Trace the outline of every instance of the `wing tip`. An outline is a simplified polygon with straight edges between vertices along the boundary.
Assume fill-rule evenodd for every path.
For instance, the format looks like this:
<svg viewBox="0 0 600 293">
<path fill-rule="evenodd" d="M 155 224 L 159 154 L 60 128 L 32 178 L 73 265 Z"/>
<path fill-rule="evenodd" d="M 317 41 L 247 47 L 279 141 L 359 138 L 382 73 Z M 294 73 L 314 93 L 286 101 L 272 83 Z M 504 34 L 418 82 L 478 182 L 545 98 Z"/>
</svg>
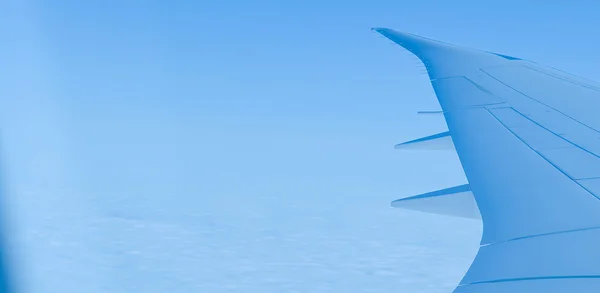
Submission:
<svg viewBox="0 0 600 293">
<path fill-rule="evenodd" d="M 414 34 L 395 30 L 383 27 L 373 27 L 372 30 L 382 35 L 386 38 L 416 55 L 420 59 L 425 63 L 434 55 L 438 52 L 444 51 L 455 46 L 453 45 Z"/>
</svg>

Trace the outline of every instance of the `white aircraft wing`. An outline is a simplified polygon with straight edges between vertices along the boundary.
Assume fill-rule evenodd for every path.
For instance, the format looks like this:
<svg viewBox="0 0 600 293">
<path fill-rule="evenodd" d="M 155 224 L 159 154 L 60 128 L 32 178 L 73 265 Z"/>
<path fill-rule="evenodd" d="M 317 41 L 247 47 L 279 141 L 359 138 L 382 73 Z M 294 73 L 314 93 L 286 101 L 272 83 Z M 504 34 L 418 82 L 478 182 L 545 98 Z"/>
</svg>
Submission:
<svg viewBox="0 0 600 293">
<path fill-rule="evenodd" d="M 381 28 L 375 30 L 419 57 L 426 67 L 430 80 L 443 111 L 451 139 L 457 152 L 468 181 L 468 186 L 480 212 L 484 229 L 479 251 L 469 270 L 456 289 L 455 293 L 554 292 L 599 292 L 600 285 L 600 84 L 528 61 L 513 57 L 456 46 L 409 34 Z"/>
</svg>

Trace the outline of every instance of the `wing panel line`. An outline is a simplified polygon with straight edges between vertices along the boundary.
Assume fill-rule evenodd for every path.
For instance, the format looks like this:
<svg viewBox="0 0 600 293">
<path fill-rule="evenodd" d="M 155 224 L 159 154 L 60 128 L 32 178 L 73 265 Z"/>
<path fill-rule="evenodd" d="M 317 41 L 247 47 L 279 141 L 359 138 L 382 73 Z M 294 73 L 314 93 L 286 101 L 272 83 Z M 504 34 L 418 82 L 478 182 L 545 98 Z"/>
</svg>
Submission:
<svg viewBox="0 0 600 293">
<path fill-rule="evenodd" d="M 561 168 L 552 162 L 545 156 L 541 153 L 533 148 L 522 139 L 513 131 L 508 127 L 500 120 L 488 109 L 486 109 L 487 112 L 502 125 L 519 140 L 538 155 L 555 168 L 568 178 L 574 182 L 578 185 L 584 190 L 586 191 L 597 199 L 600 200 L 600 198 L 569 175 Z M 514 108 L 512 110 L 516 111 Z M 521 113 L 517 112 L 518 113 L 522 115 Z"/>
<path fill-rule="evenodd" d="M 525 65 L 522 66 L 526 68 L 544 75 L 552 77 L 569 83 L 583 87 L 589 89 L 596 91 L 600 91 L 600 89 L 594 86 L 590 85 L 586 85 L 586 84 L 571 80 L 568 79 L 551 73 L 542 71 L 532 67 Z"/>
<path fill-rule="evenodd" d="M 483 281 L 479 281 L 470 283 L 463 284 L 459 284 L 458 287 L 465 286 L 481 284 L 495 283 L 512 282 L 524 281 L 541 280 L 567 279 L 600 279 L 600 275 L 576 275 L 572 276 L 549 276 L 527 277 L 519 278 L 503 279 Z"/>
<path fill-rule="evenodd" d="M 488 243 L 480 245 L 480 247 L 490 246 L 492 245 L 509 242 L 527 239 L 540 237 L 549 236 L 560 234 L 563 234 L 579 232 L 600 229 L 599 225 L 594 227 L 566 230 L 553 232 L 538 234 L 519 237 L 491 243 Z"/>
<path fill-rule="evenodd" d="M 575 180 L 581 181 L 592 180 L 596 179 L 600 179 L 600 177 L 589 177 L 585 178 L 580 178 Z"/>
<path fill-rule="evenodd" d="M 600 156 L 589 150 L 560 135 L 544 126 L 540 124 L 534 120 L 528 117 L 519 111 L 513 108 L 512 109 L 513 111 L 540 127 L 551 133 L 557 137 L 584 151 L 594 156 L 595 157 L 600 158 Z M 582 178 L 585 179 L 591 179 L 589 178 Z M 592 177 L 590 178 L 594 178 L 596 177 Z"/>
<path fill-rule="evenodd" d="M 481 71 L 503 85 L 528 98 L 555 111 L 576 122 L 587 128 L 588 128 L 600 134 L 600 131 L 568 115 L 561 111 L 530 96 L 518 90 L 503 82 L 489 73 L 484 70 L 485 69 L 480 68 L 480 72 Z"/>
</svg>

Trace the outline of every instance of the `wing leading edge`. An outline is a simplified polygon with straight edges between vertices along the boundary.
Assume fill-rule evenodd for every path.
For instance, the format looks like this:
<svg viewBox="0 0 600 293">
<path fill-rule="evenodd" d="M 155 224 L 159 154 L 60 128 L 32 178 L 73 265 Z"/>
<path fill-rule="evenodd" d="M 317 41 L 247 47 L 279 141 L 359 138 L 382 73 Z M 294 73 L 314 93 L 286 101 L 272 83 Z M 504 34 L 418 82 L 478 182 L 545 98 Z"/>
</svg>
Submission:
<svg viewBox="0 0 600 293">
<path fill-rule="evenodd" d="M 427 69 L 430 80 L 442 109 L 452 139 L 482 218 L 484 229 L 479 252 L 455 293 L 546 292 L 596 292 L 600 285 L 600 254 L 596 251 L 600 240 L 600 125 L 596 109 L 600 109 L 600 85 L 555 69 L 513 57 L 461 47 L 384 28 L 375 28 L 376 31 L 419 57 Z"/>
</svg>

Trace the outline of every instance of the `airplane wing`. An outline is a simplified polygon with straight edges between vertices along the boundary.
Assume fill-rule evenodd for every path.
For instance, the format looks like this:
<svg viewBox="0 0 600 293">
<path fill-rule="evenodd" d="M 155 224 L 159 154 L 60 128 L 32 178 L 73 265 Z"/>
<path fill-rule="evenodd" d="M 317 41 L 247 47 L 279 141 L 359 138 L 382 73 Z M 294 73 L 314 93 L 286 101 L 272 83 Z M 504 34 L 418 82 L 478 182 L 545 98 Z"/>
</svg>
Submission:
<svg viewBox="0 0 600 293">
<path fill-rule="evenodd" d="M 453 144 L 458 154 L 483 222 L 483 232 L 480 249 L 470 268 L 454 292 L 458 293 L 551 292 L 597 292 L 600 288 L 600 140 L 600 84 L 536 63 L 504 55 L 465 48 L 383 28 L 375 28 L 376 31 L 419 57 L 425 66 L 443 112 Z"/>
</svg>

